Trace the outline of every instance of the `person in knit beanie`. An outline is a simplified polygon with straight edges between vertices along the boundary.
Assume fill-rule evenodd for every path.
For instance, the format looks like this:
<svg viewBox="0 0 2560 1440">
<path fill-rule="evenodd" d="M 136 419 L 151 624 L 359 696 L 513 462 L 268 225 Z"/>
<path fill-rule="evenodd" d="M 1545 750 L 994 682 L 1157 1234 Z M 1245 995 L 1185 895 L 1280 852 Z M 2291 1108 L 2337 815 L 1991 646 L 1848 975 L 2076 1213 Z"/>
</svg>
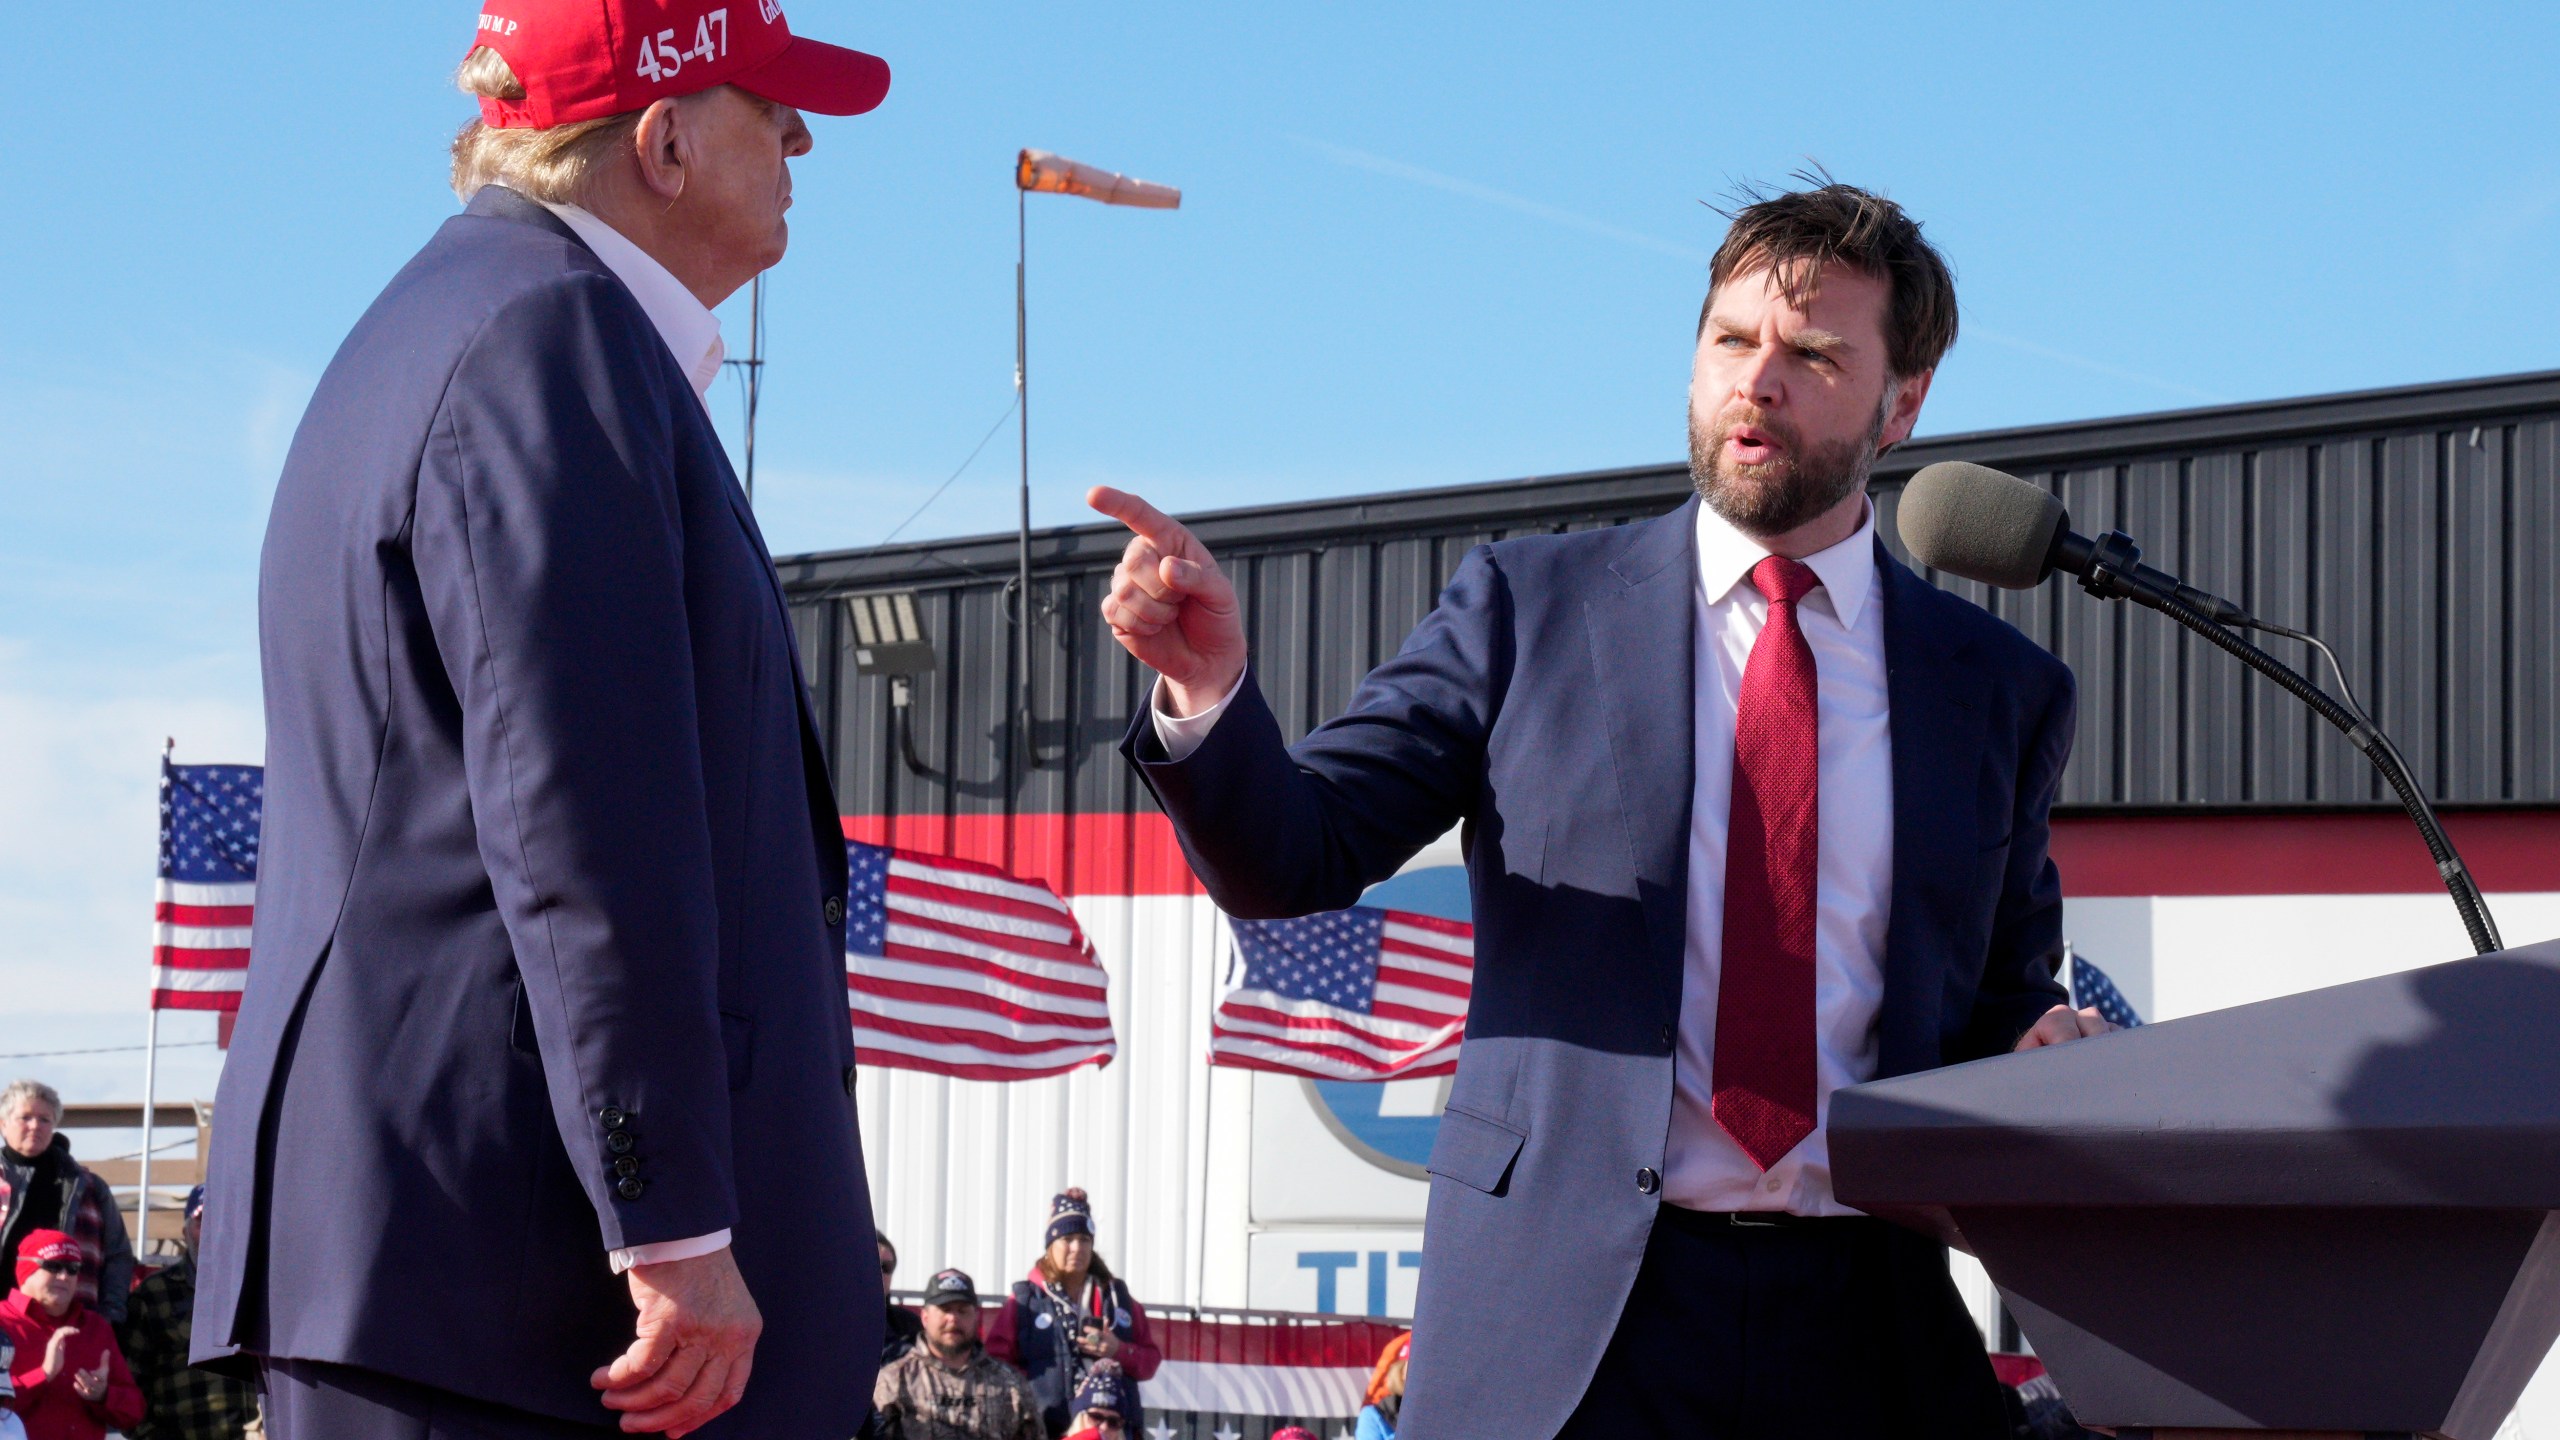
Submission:
<svg viewBox="0 0 2560 1440">
<path fill-rule="evenodd" d="M 1097 1360 L 1077 1388 L 1071 1404 L 1072 1423 L 1067 1433 L 1069 1440 L 1089 1436 L 1102 1440 L 1117 1440 L 1131 1431 L 1142 1414 L 1136 1383 L 1115 1360 Z"/>
<path fill-rule="evenodd" d="M 1012 1287 L 1008 1303 L 992 1317 L 985 1343 L 990 1353 L 1023 1371 L 1040 1399 L 1052 1437 L 1066 1432 L 1072 1399 L 1098 1363 L 1112 1361 L 1130 1385 L 1129 1422 L 1136 1423 L 1136 1385 L 1155 1376 L 1162 1359 L 1144 1311 L 1096 1253 L 1092 1205 L 1084 1189 L 1071 1187 L 1053 1198 L 1041 1255 L 1026 1278 Z"/>
</svg>

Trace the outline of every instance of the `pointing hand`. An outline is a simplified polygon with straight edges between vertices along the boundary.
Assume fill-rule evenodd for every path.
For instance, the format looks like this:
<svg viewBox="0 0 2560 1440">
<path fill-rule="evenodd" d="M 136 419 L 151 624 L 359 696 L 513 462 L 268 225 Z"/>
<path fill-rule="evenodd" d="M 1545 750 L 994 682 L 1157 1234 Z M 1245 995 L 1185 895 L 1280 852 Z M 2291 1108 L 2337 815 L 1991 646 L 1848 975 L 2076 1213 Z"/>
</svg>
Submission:
<svg viewBox="0 0 2560 1440">
<path fill-rule="evenodd" d="M 1199 714 L 1225 697 L 1246 668 L 1247 646 L 1234 589 L 1204 546 L 1188 530 L 1139 497 L 1108 487 L 1094 487 L 1087 496 L 1091 508 L 1124 524 L 1133 532 L 1100 610 L 1122 648 L 1163 677 L 1174 714 Z"/>
</svg>

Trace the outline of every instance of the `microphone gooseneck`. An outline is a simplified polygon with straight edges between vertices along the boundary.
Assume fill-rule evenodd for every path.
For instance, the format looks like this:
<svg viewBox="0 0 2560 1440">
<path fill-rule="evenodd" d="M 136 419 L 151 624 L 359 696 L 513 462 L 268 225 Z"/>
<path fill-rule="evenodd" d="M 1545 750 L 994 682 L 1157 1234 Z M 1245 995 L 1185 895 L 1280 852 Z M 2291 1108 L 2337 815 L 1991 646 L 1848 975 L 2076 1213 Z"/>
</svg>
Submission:
<svg viewBox="0 0 2560 1440">
<path fill-rule="evenodd" d="M 2141 549 L 2129 536 L 2114 530 L 2092 541 L 2071 531 L 2062 501 L 2038 486 L 1980 465 L 1945 461 L 1920 470 L 1904 487 L 1896 527 L 1912 556 L 1933 569 L 2004 588 L 2033 589 L 2058 569 L 2076 575 L 2085 591 L 2102 599 L 2125 599 L 2158 611 L 2274 681 L 2338 730 L 2373 765 L 2418 830 L 2479 954 L 2503 948 L 2484 898 L 2398 748 L 2371 721 L 2235 631 L 2234 626 L 2259 628 L 2320 644 L 2305 633 L 2250 617 L 2243 608 L 2141 563 Z"/>
</svg>

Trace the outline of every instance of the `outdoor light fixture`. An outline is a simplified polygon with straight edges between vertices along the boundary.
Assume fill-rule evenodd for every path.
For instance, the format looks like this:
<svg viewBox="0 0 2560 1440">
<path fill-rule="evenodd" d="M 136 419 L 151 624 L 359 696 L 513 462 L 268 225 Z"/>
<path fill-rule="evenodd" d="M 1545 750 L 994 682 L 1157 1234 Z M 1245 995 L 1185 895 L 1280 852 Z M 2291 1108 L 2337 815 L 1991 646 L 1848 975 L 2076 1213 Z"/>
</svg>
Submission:
<svg viewBox="0 0 2560 1440">
<path fill-rule="evenodd" d="M 934 649 L 923 635 L 912 590 L 847 596 L 844 603 L 853 628 L 855 669 L 859 675 L 888 677 L 900 681 L 937 669 Z"/>
</svg>

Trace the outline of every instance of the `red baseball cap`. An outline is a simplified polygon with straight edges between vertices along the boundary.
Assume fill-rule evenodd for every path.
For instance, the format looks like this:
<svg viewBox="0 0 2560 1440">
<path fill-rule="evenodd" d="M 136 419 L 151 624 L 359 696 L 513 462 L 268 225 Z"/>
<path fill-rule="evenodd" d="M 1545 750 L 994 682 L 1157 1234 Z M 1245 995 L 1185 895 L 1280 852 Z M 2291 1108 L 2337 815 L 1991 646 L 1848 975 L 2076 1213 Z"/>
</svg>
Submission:
<svg viewBox="0 0 2560 1440">
<path fill-rule="evenodd" d="M 876 56 L 791 35 L 778 0 L 487 0 L 472 45 L 490 47 L 504 58 L 527 94 L 523 101 L 481 100 L 483 121 L 493 128 L 542 128 L 629 113 L 657 101 L 731 84 L 772 102 L 819 114 L 851 116 L 880 105 L 890 85 L 889 67 Z"/>
<path fill-rule="evenodd" d="M 15 1272 L 17 1283 L 23 1285 L 43 1263 L 60 1260 L 83 1260 L 83 1254 L 75 1240 L 65 1232 L 49 1229 L 36 1229 L 28 1232 L 21 1240 L 16 1257 Z"/>
</svg>

